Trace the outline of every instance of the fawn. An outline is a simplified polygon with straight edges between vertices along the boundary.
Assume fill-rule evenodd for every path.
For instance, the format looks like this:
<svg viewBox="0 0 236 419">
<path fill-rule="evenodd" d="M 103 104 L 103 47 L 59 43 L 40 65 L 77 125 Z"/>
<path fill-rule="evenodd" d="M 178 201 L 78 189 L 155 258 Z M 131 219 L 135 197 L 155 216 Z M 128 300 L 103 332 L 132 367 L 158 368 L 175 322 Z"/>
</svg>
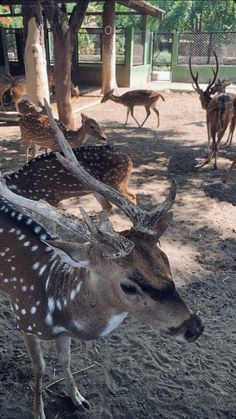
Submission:
<svg viewBox="0 0 236 419">
<path fill-rule="evenodd" d="M 31 160 L 17 171 L 4 176 L 8 188 L 18 194 L 30 199 L 38 200 L 42 199 L 46 200 L 49 204 L 56 206 L 64 199 L 83 196 L 93 192 L 85 188 L 81 182 L 65 169 L 61 165 L 57 159 L 55 153 L 52 152 L 47 154 L 41 155 Z M 92 175 L 97 179 L 114 188 L 129 199 L 136 202 L 136 198 L 134 194 L 127 189 L 133 166 L 132 161 L 129 156 L 116 148 L 109 145 L 99 146 L 81 147 L 73 149 L 75 155 L 79 163 Z M 105 212 L 110 213 L 112 206 L 102 195 L 94 194 Z"/>
<path fill-rule="evenodd" d="M 25 100 L 18 103 L 18 110 L 20 113 L 19 123 L 21 131 L 25 152 L 26 163 L 28 160 L 28 151 L 30 146 L 33 145 L 33 157 L 35 157 L 37 149 L 36 150 L 35 144 L 39 147 L 47 149 L 49 148 L 53 151 L 58 150 L 58 145 L 53 131 L 49 123 L 47 116 L 42 107 L 42 112 L 37 112 L 36 106 Z M 100 140 L 106 140 L 106 135 L 101 129 L 98 123 L 93 119 L 88 117 L 84 114 L 81 114 L 82 122 L 82 126 L 76 130 L 68 130 L 62 122 L 57 120 L 57 123 L 59 127 L 63 132 L 67 140 L 71 145 L 73 147 L 81 146 L 90 136 Z"/>
<path fill-rule="evenodd" d="M 212 69 L 214 76 L 212 81 L 209 81 L 208 85 L 205 91 L 200 88 L 198 82 L 198 71 L 195 77 L 192 70 L 191 55 L 189 59 L 189 66 L 190 72 L 193 82 L 193 86 L 199 95 L 201 103 L 203 109 L 206 109 L 206 116 L 208 139 L 208 156 L 204 163 L 197 167 L 202 167 L 211 161 L 211 159 L 214 155 L 214 163 L 213 168 L 217 169 L 217 153 L 219 144 L 229 124 L 230 124 L 230 133 L 233 128 L 232 122 L 234 113 L 234 105 L 232 95 L 225 93 L 216 94 L 215 96 L 211 96 L 212 92 L 217 92 L 220 88 L 222 91 L 222 83 L 220 80 L 215 84 L 219 68 L 217 55 L 213 51 L 216 61 L 216 70 Z M 210 143 L 212 139 L 212 146 L 210 152 Z"/>
<path fill-rule="evenodd" d="M 136 122 L 138 127 L 142 127 L 146 121 L 149 117 L 151 113 L 150 109 L 153 109 L 157 116 L 157 129 L 159 126 L 159 112 L 156 107 L 156 103 L 159 97 L 164 101 L 165 101 L 164 97 L 159 93 L 155 91 L 151 90 L 135 90 L 127 92 L 119 96 L 114 95 L 114 89 L 104 95 L 101 101 L 102 104 L 108 100 L 111 100 L 117 103 L 121 103 L 123 105 L 127 107 L 127 115 L 126 120 L 124 125 L 126 126 L 128 119 L 130 111 L 131 115 Z M 134 115 L 134 106 L 144 106 L 146 110 L 146 116 L 144 120 L 141 125 L 139 123 Z"/>
<path fill-rule="evenodd" d="M 64 213 L 40 201 L 36 202 L 12 193 L 4 183 L 0 182 L 0 259 L 0 289 L 9 296 L 18 326 L 31 358 L 35 380 L 34 405 L 34 419 L 45 419 L 42 395 L 42 379 L 45 369 L 45 365 L 40 344 L 40 340 L 55 340 L 59 360 L 64 371 L 68 393 L 75 406 L 83 406 L 86 410 L 91 406 L 79 392 L 70 369 L 70 346 L 71 338 L 89 340 L 105 336 L 115 329 L 129 313 L 142 322 L 154 328 L 183 339 L 188 342 L 193 342 L 202 334 L 204 327 L 199 316 L 190 310 L 177 292 L 172 278 L 168 259 L 157 243 L 167 228 L 172 217 L 169 211 L 174 202 L 176 194 L 176 183 L 172 181 L 170 191 L 165 201 L 150 212 L 144 210 L 135 205 L 117 191 L 97 180 L 86 172 L 78 162 L 51 115 L 50 122 L 54 125 L 58 139 L 64 139 L 60 145 L 67 160 L 57 153 L 57 157 L 65 167 L 69 167 L 72 172 L 85 187 L 101 195 L 119 207 L 131 220 L 134 226 L 130 229 L 117 234 L 108 219 L 102 217 L 99 226 L 95 225 L 83 209 L 81 211 L 85 224 L 74 221 Z M 74 237 L 74 241 L 68 242 L 61 238 L 54 237 L 37 222 L 25 213 L 30 210 L 51 222 L 61 224 L 65 230 L 70 228 Z M 70 153 L 74 159 L 70 160 Z"/>
</svg>

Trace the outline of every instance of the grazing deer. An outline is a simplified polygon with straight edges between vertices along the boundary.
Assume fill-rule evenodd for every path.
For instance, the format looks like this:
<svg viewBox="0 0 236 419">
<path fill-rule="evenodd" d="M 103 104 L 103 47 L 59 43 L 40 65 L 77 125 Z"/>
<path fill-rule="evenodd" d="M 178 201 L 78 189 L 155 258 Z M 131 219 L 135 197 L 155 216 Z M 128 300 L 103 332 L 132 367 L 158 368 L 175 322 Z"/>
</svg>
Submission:
<svg viewBox="0 0 236 419">
<path fill-rule="evenodd" d="M 30 146 L 33 145 L 33 157 L 35 157 L 37 149 L 36 150 L 36 145 L 40 148 L 50 149 L 53 151 L 58 150 L 58 144 L 53 131 L 49 123 L 47 115 L 44 114 L 44 110 L 41 112 L 36 112 L 36 106 L 25 100 L 18 103 L 18 110 L 20 114 L 19 123 L 24 144 L 26 163 L 28 160 L 28 151 Z M 105 141 L 106 139 L 106 135 L 101 129 L 98 123 L 93 119 L 81 113 L 82 123 L 81 127 L 76 130 L 69 130 L 62 122 L 57 120 L 57 123 L 59 127 L 63 132 L 67 140 L 71 145 L 72 147 L 76 147 L 80 146 L 90 137 Z"/>
<path fill-rule="evenodd" d="M 164 101 L 165 101 L 164 97 L 159 93 L 155 91 L 151 90 L 136 90 L 130 91 L 125 93 L 120 96 L 113 95 L 114 90 L 113 88 L 110 92 L 105 94 L 100 102 L 103 103 L 107 101 L 107 100 L 111 100 L 117 103 L 121 103 L 123 105 L 127 107 L 127 115 L 126 120 L 124 125 L 126 126 L 128 119 L 130 111 L 131 115 L 136 122 L 138 127 L 142 127 L 146 121 L 149 117 L 151 113 L 150 109 L 153 109 L 157 116 L 157 129 L 159 126 L 159 112 L 156 107 L 156 103 L 159 97 Z M 141 125 L 139 123 L 134 115 L 134 106 L 144 106 L 146 110 L 146 116 L 144 120 Z"/>
<path fill-rule="evenodd" d="M 54 66 L 49 66 L 47 67 L 48 81 L 49 87 L 52 93 L 55 93 L 55 88 L 54 71 Z M 77 99 L 80 95 L 80 91 L 78 87 L 73 84 L 73 82 L 71 82 L 71 96 L 75 96 Z"/>
<path fill-rule="evenodd" d="M 13 81 L 13 77 L 9 74 L 4 74 L 0 79 L 0 102 L 3 109 L 5 112 L 4 101 L 4 95 L 9 89 L 10 91 Z"/>
<path fill-rule="evenodd" d="M 76 165 L 76 175 L 85 187 L 108 198 L 129 216 L 133 223 L 133 228 L 119 233 L 114 231 L 110 222 L 104 218 L 98 227 L 94 225 L 85 211 L 81 209 L 86 225 L 75 222 L 62 212 L 41 202 L 32 201 L 11 192 L 4 184 L 0 184 L 0 289 L 9 296 L 18 326 L 31 358 L 35 380 L 34 405 L 34 419 L 45 419 L 42 395 L 42 377 L 46 368 L 41 349 L 40 340 L 55 340 L 59 361 L 64 371 L 68 393 L 75 406 L 90 407 L 89 402 L 79 393 L 70 368 L 70 348 L 71 338 L 90 340 L 105 336 L 115 329 L 129 313 L 142 322 L 154 328 L 181 338 L 187 342 L 194 342 L 202 333 L 204 328 L 199 317 L 189 309 L 176 290 L 171 274 L 168 258 L 157 244 L 161 236 L 167 228 L 171 218 L 169 211 L 174 201 L 176 193 L 176 183 L 172 182 L 170 192 L 166 200 L 149 213 L 136 206 L 113 189 L 96 180 L 83 169 L 81 165 Z M 66 231 L 70 228 L 74 236 L 74 241 L 70 242 L 53 237 L 38 223 L 26 214 L 27 209 L 54 223 L 60 223 Z"/>
<path fill-rule="evenodd" d="M 41 155 L 31 160 L 17 171 L 10 174 L 5 175 L 6 186 L 14 192 L 27 198 L 37 200 L 44 199 L 50 204 L 56 206 L 64 199 L 75 197 L 80 197 L 93 192 L 84 186 L 84 185 L 61 165 L 57 159 L 54 152 L 45 155 Z M 80 147 L 73 150 L 77 160 L 86 170 L 89 173 L 97 179 L 114 188 L 129 199 L 136 202 L 136 196 L 128 190 L 128 185 L 133 165 L 130 157 L 119 150 L 108 145 L 102 146 Z M 110 213 L 112 206 L 102 195 L 94 194 L 105 212 Z"/>
<path fill-rule="evenodd" d="M 205 91 L 200 88 L 198 82 L 198 71 L 195 77 L 192 70 L 191 59 L 190 55 L 189 62 L 189 66 L 190 72 L 193 82 L 193 88 L 198 92 L 201 103 L 203 109 L 206 109 L 206 116 L 208 139 L 208 157 L 203 164 L 197 167 L 202 167 L 206 164 L 210 162 L 212 157 L 214 156 L 214 163 L 213 168 L 216 169 L 217 167 L 217 153 L 219 144 L 229 124 L 231 125 L 234 112 L 234 108 L 233 101 L 231 95 L 226 93 L 222 93 L 218 94 L 213 97 L 211 96 L 213 87 L 215 92 L 217 91 L 217 87 L 215 83 L 218 72 L 219 66 L 217 56 L 213 51 L 216 61 L 216 70 L 212 69 L 214 76 L 212 81 L 210 81 Z M 210 145 L 212 139 L 212 148 L 210 152 Z"/>
<path fill-rule="evenodd" d="M 75 406 L 89 408 L 89 404 L 79 392 L 70 369 L 70 345 L 71 337 L 81 339 L 94 339 L 106 335 L 116 328 L 129 313 L 139 320 L 153 327 L 183 339 L 188 342 L 193 342 L 202 334 L 204 327 L 199 317 L 188 308 L 178 293 L 173 282 L 167 257 L 157 244 L 160 237 L 165 232 L 172 217 L 169 211 L 175 199 L 176 185 L 173 180 L 167 199 L 150 213 L 136 206 L 113 189 L 96 180 L 79 165 L 63 135 L 50 114 L 50 123 L 54 124 L 59 143 L 67 160 L 58 154 L 59 161 L 71 170 L 85 186 L 117 205 L 133 221 L 133 228 L 119 233 L 114 231 L 110 222 L 103 218 L 99 226 L 94 225 L 85 211 L 80 209 L 86 225 L 73 221 L 64 213 L 41 202 L 35 202 L 14 194 L 1 181 L 0 186 L 0 256 L 4 262 L 0 264 L 0 288 L 11 300 L 16 319 L 31 358 L 35 377 L 34 418 L 45 419 L 42 395 L 42 377 L 45 369 L 40 340 L 55 340 L 59 359 L 65 375 L 68 392 Z M 74 234 L 74 241 L 70 242 L 52 236 L 39 224 L 33 219 L 26 215 L 26 211 L 32 211 L 45 219 L 56 222 Z"/>
</svg>

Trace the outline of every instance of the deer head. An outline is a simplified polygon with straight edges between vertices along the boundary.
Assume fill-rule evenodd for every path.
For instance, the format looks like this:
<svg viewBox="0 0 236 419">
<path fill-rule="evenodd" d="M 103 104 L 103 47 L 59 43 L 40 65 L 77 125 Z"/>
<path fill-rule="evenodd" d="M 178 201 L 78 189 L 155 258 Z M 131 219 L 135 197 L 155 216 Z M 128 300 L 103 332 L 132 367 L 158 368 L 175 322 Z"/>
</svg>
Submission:
<svg viewBox="0 0 236 419">
<path fill-rule="evenodd" d="M 96 121 L 95 119 L 89 117 L 82 113 L 81 112 L 81 117 L 82 125 L 83 129 L 86 131 L 86 135 L 89 137 L 90 135 L 91 137 L 100 139 L 104 141 L 106 141 L 107 138 L 105 133 L 104 133 L 99 125 Z"/>
<path fill-rule="evenodd" d="M 113 89 L 109 92 L 104 94 L 103 99 L 102 97 L 101 103 L 103 103 L 109 100 L 113 94 L 114 93 L 114 89 Z"/>
<path fill-rule="evenodd" d="M 193 81 L 192 85 L 195 90 L 199 95 L 199 96 L 201 103 L 203 109 L 207 109 L 207 107 L 211 99 L 212 89 L 215 83 L 217 76 L 219 68 L 219 65 L 217 56 L 215 52 L 213 51 L 214 56 L 216 61 L 216 67 L 215 71 L 212 67 L 213 74 L 214 76 L 212 80 L 213 81 L 209 81 L 208 85 L 205 91 L 204 91 L 199 87 L 198 80 L 198 70 L 197 72 L 195 76 L 194 76 L 192 68 L 192 64 L 191 59 L 192 61 L 192 56 L 189 57 L 189 68 L 191 76 Z"/>
</svg>

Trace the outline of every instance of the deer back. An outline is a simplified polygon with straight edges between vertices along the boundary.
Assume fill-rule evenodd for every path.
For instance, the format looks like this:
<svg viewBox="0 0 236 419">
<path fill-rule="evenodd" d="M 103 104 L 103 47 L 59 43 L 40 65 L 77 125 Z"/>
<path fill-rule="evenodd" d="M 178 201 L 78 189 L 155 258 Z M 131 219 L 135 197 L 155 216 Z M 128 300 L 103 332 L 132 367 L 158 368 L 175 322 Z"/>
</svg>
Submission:
<svg viewBox="0 0 236 419">
<path fill-rule="evenodd" d="M 63 167 L 56 158 L 55 153 L 44 154 L 31 160 L 17 171 L 5 177 L 8 187 L 13 191 L 18 194 L 34 200 L 44 199 L 52 205 L 57 205 L 61 200 L 73 197 L 86 195 L 93 192 L 88 188 L 84 187 L 82 183 Z M 123 190 L 123 184 L 127 187 L 133 165 L 131 160 L 128 155 L 109 145 L 104 146 L 82 147 L 73 150 L 78 161 L 82 164 L 84 168 L 96 178 L 108 185 L 125 193 L 129 196 L 127 189 Z"/>
<path fill-rule="evenodd" d="M 20 113 L 19 123 L 22 135 L 22 137 L 25 147 L 27 147 L 31 144 L 36 144 L 40 147 L 45 148 L 49 148 L 54 151 L 60 149 L 57 142 L 54 131 L 51 127 L 43 106 L 41 107 L 41 111 L 36 112 L 38 108 L 33 104 L 26 100 L 23 100 L 18 103 L 18 109 Z M 73 148 L 81 145 L 90 137 L 104 141 L 107 137 L 99 125 L 94 119 L 90 118 L 83 114 L 82 115 L 82 126 L 76 130 L 68 130 L 66 126 L 60 121 L 56 120 L 58 127 L 62 130 L 65 137 Z"/>
<path fill-rule="evenodd" d="M 211 131 L 213 135 L 217 132 L 224 132 L 231 120 L 234 114 L 234 104 L 232 98 L 230 94 L 223 93 L 217 95 L 212 98 L 207 108 L 207 121 L 210 127 Z"/>
</svg>

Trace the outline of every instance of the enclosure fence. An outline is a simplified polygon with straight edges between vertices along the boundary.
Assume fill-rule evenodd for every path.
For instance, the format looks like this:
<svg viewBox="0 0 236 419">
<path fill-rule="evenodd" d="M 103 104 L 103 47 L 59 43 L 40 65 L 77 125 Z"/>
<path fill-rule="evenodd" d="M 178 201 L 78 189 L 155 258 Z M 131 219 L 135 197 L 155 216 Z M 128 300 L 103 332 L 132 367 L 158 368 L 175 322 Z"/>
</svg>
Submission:
<svg viewBox="0 0 236 419">
<path fill-rule="evenodd" d="M 215 59 L 213 54 L 213 50 L 217 55 L 220 65 L 236 65 L 236 32 L 224 32 L 196 33 L 188 33 L 179 33 L 178 54 L 177 64 L 188 64 L 189 56 L 191 55 L 193 64 L 201 65 L 205 65 L 215 63 Z"/>
</svg>

